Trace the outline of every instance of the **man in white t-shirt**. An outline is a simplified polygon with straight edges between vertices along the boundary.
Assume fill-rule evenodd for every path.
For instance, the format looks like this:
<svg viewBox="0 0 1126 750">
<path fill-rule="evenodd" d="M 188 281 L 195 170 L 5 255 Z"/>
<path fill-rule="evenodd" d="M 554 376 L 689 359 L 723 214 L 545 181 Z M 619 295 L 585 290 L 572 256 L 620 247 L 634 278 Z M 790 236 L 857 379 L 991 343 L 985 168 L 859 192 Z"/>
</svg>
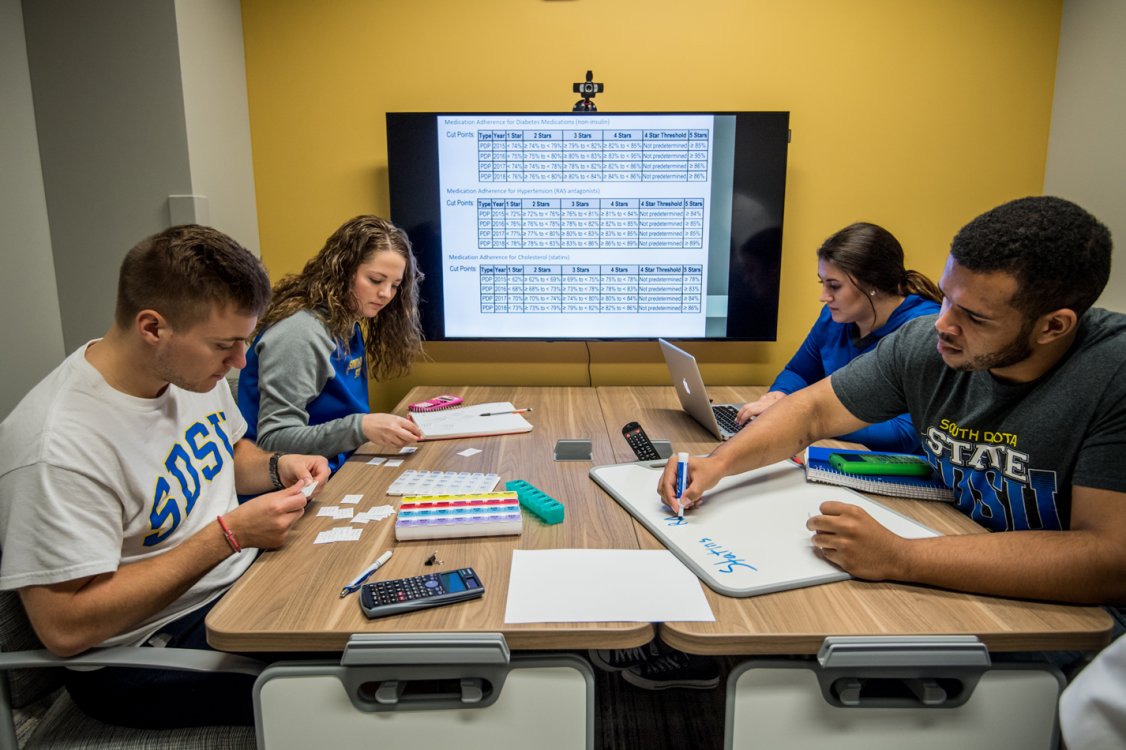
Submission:
<svg viewBox="0 0 1126 750">
<path fill-rule="evenodd" d="M 48 650 L 65 657 L 96 646 L 149 644 L 207 648 L 202 617 L 253 561 L 254 550 L 280 547 L 308 502 L 301 488 L 330 475 L 324 457 L 265 453 L 243 437 L 246 427 L 224 377 L 230 369 L 244 366 L 246 343 L 270 297 L 269 278 L 258 259 L 217 230 L 193 225 L 174 227 L 143 241 L 128 252 L 121 267 L 114 323 L 104 337 L 82 346 L 39 383 L 0 425 L 0 589 L 17 590 L 34 629 Z M 144 726 L 253 723 L 249 677 L 108 668 L 89 672 L 68 672 L 67 687 L 75 701 L 90 714 L 108 722 Z M 240 505 L 235 493 L 258 496 Z"/>
</svg>

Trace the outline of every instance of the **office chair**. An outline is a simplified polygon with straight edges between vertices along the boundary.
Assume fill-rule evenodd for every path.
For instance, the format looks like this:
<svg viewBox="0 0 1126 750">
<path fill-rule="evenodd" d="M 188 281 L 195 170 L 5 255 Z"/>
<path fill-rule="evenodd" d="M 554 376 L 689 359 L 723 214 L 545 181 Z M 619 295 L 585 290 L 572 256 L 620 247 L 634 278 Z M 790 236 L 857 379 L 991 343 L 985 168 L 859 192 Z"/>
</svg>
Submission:
<svg viewBox="0 0 1126 750">
<path fill-rule="evenodd" d="M 1059 735 L 1055 707 L 1065 680 L 1057 667 L 1044 663 L 991 663 L 987 648 L 973 636 L 895 637 L 827 638 L 815 660 L 752 659 L 736 666 L 729 675 L 725 729 L 725 750 L 784 747 L 793 750 L 832 747 L 836 750 L 940 750 L 986 748 L 1056 749 Z"/>
<path fill-rule="evenodd" d="M 0 594 L 0 748 L 52 748 L 56 750 L 70 748 L 162 748 L 239 749 L 256 747 L 254 727 L 198 727 L 174 729 L 136 729 L 108 725 L 85 715 L 62 687 L 61 668 L 65 666 L 117 666 L 231 672 L 258 675 L 265 665 L 253 659 L 219 652 L 168 648 L 118 647 L 91 650 L 75 657 L 60 658 L 47 651 L 38 640 L 25 614 L 17 593 L 3 590 Z M 16 709 L 35 709 L 30 716 L 22 716 L 17 740 Z"/>
<path fill-rule="evenodd" d="M 573 655 L 512 656 L 502 634 L 494 633 L 353 634 L 339 661 L 274 663 L 261 674 L 255 686 L 255 712 L 260 746 L 275 750 L 302 750 L 317 746 L 338 749 L 378 747 L 382 750 L 441 748 L 461 750 L 497 750 L 501 748 L 591 748 L 594 744 L 594 679 L 588 662 Z"/>
</svg>

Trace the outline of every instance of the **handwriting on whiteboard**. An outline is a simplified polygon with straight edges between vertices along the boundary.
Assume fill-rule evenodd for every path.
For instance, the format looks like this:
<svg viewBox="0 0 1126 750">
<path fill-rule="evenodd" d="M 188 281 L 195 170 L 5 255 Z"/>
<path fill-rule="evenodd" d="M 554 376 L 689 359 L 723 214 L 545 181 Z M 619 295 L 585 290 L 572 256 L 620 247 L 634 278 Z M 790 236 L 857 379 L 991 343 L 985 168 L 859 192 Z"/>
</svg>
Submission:
<svg viewBox="0 0 1126 750">
<path fill-rule="evenodd" d="M 752 565 L 725 546 L 709 537 L 703 537 L 699 541 L 704 547 L 707 554 L 715 556 L 720 559 L 713 561 L 718 573 L 731 573 L 737 568 L 742 567 L 757 571 L 757 567 Z"/>
</svg>

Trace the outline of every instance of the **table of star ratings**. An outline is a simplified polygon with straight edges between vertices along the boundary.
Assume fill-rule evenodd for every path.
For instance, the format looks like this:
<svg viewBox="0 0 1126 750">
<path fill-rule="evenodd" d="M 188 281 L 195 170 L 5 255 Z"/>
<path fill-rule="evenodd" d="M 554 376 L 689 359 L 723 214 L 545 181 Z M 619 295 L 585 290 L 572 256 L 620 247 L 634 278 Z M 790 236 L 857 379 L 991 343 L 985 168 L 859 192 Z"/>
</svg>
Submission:
<svg viewBox="0 0 1126 750">
<path fill-rule="evenodd" d="M 599 130 L 478 130 L 478 180 L 483 182 L 707 182 L 710 139 L 709 130 L 687 128 L 683 129 Z"/>
<path fill-rule="evenodd" d="M 483 249 L 515 248 L 534 249 L 698 249 L 703 247 L 705 212 L 705 201 L 701 198 L 640 198 L 578 199 L 531 198 L 527 199 L 477 199 L 478 248 Z"/>
<path fill-rule="evenodd" d="M 551 265 L 547 264 L 525 265 L 483 265 L 479 266 L 480 312 L 484 314 L 517 313 L 539 314 L 568 313 L 698 313 L 702 310 L 703 292 L 703 264 L 610 264 L 604 265 L 582 264 Z"/>
</svg>

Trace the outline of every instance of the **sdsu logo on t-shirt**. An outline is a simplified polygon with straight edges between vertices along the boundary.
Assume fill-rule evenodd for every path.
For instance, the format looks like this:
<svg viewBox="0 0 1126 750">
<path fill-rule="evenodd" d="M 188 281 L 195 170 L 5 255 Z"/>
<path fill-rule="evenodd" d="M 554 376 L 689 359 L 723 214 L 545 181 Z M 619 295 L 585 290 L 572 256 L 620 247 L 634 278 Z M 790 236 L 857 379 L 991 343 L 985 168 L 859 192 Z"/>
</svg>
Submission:
<svg viewBox="0 0 1126 750">
<path fill-rule="evenodd" d="M 224 455 L 233 460 L 233 449 L 225 428 L 226 414 L 220 411 L 208 415 L 205 419 L 195 422 L 185 431 L 183 440 L 173 445 L 164 462 L 165 473 L 158 477 L 149 516 L 153 532 L 145 537 L 144 546 L 149 547 L 158 544 L 168 538 L 191 512 L 201 492 L 204 482 L 210 483 L 223 470 L 225 463 Z M 179 496 L 173 495 L 173 481 L 179 490 Z"/>
</svg>

